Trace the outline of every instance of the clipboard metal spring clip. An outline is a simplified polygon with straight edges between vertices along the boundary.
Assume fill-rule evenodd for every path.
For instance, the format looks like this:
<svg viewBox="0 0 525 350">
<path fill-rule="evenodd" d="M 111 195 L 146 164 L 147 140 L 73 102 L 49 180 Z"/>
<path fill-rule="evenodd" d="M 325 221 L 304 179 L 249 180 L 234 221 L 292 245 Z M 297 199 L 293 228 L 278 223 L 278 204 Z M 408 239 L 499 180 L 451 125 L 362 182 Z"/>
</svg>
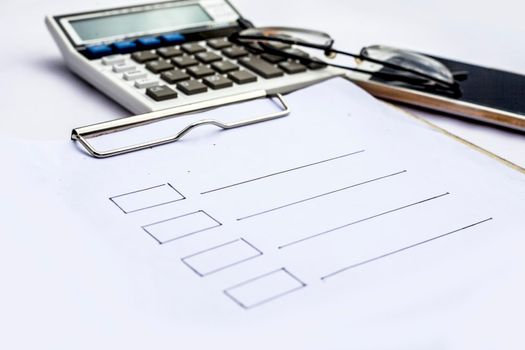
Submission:
<svg viewBox="0 0 525 350">
<path fill-rule="evenodd" d="M 72 129 L 71 139 L 80 143 L 90 155 L 96 158 L 106 158 L 141 150 L 178 141 L 192 130 L 199 127 L 207 125 L 212 125 L 225 130 L 251 125 L 287 116 L 290 114 L 290 109 L 284 100 L 281 94 L 267 94 L 266 91 L 261 90 L 223 98 L 205 101 L 196 103 L 143 114 L 120 119 Z M 214 119 L 205 119 L 196 121 L 186 126 L 173 135 L 155 140 L 127 146 L 106 150 L 97 150 L 92 144 L 88 142 L 88 139 L 121 131 L 156 122 L 189 113 L 196 112 L 208 109 L 251 100 L 264 97 L 274 99 L 279 103 L 280 111 L 253 118 L 230 122 L 225 122 Z"/>
</svg>

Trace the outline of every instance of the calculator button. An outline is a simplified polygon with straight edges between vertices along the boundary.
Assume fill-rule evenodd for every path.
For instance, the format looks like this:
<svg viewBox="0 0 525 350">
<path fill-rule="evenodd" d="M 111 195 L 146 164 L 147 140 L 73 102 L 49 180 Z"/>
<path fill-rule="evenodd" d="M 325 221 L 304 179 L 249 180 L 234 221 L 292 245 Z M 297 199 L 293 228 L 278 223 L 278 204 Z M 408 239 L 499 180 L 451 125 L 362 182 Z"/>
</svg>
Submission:
<svg viewBox="0 0 525 350">
<path fill-rule="evenodd" d="M 198 62 L 194 57 L 184 55 L 186 56 L 182 56 L 176 57 L 171 60 L 176 66 L 180 68 L 184 68 L 198 64 Z"/>
<path fill-rule="evenodd" d="M 158 74 L 158 73 L 172 69 L 175 66 L 169 62 L 165 60 L 159 60 L 155 61 L 151 61 L 146 64 L 146 68 L 152 72 L 153 73 Z"/>
<path fill-rule="evenodd" d="M 125 62 L 125 57 L 120 55 L 113 55 L 111 56 L 107 56 L 102 58 L 102 64 L 107 65 L 112 65 Z"/>
<path fill-rule="evenodd" d="M 165 47 L 157 49 L 157 53 L 164 58 L 170 58 L 182 55 L 182 50 L 178 49 L 180 48 L 172 47 Z"/>
<path fill-rule="evenodd" d="M 142 71 L 134 70 L 135 71 L 126 72 L 124 73 L 123 78 L 128 81 L 132 81 L 146 78 L 147 76 L 146 72 Z"/>
<path fill-rule="evenodd" d="M 159 38 L 155 37 L 144 37 L 136 40 L 136 41 L 138 44 L 140 46 L 144 48 L 153 48 L 157 47 L 161 44 L 161 40 Z"/>
<path fill-rule="evenodd" d="M 304 72 L 308 69 L 307 68 L 306 66 L 297 62 L 289 61 L 285 62 L 280 62 L 279 67 L 289 74 L 294 74 Z"/>
<path fill-rule="evenodd" d="M 124 62 L 120 63 L 114 64 L 112 68 L 114 73 L 121 73 L 135 70 L 136 68 L 136 67 L 133 63 L 129 62 Z"/>
<path fill-rule="evenodd" d="M 98 58 L 111 54 L 113 51 L 111 47 L 107 45 L 94 45 L 86 47 L 86 51 L 87 55 L 91 58 Z"/>
<path fill-rule="evenodd" d="M 211 67 L 217 71 L 219 73 L 224 74 L 229 72 L 234 71 L 239 69 L 239 66 L 229 61 L 219 61 L 221 62 L 216 62 L 211 64 Z"/>
<path fill-rule="evenodd" d="M 239 60 L 239 63 L 244 66 L 255 72 L 263 77 L 268 79 L 282 76 L 284 74 L 281 69 L 257 57 L 248 57 Z"/>
<path fill-rule="evenodd" d="M 170 88 L 164 85 L 160 86 L 157 86 L 151 87 L 146 90 L 146 95 L 150 97 L 156 101 L 161 101 L 170 99 L 177 98 L 178 95 L 177 92 Z"/>
<path fill-rule="evenodd" d="M 257 77 L 254 75 L 248 72 L 243 70 L 244 71 L 238 71 L 232 72 L 228 74 L 228 78 L 232 79 L 235 83 L 240 84 L 244 84 L 253 82 L 257 81 Z"/>
<path fill-rule="evenodd" d="M 169 34 L 165 34 L 160 36 L 161 40 L 166 43 L 179 43 L 185 41 L 185 37 L 183 34 L 177 33 L 171 33 Z"/>
<path fill-rule="evenodd" d="M 308 69 L 315 70 L 321 69 L 326 67 L 327 65 L 327 64 L 317 59 L 313 59 L 314 61 L 318 61 L 316 62 L 311 62 L 307 64 Z"/>
<path fill-rule="evenodd" d="M 175 84 L 175 83 L 189 79 L 190 77 L 187 73 L 181 70 L 177 69 L 173 69 L 173 70 L 166 71 L 162 73 L 161 74 L 161 79 L 162 79 L 170 84 Z"/>
<path fill-rule="evenodd" d="M 120 42 L 117 42 L 113 44 L 113 46 L 116 51 L 120 53 L 128 53 L 133 51 L 137 48 L 137 44 L 135 42 L 131 41 L 124 41 Z"/>
<path fill-rule="evenodd" d="M 192 95 L 200 93 L 203 93 L 207 91 L 207 87 L 202 83 L 197 80 L 189 80 L 187 81 L 181 82 L 177 84 L 177 88 L 184 93 L 188 95 Z"/>
<path fill-rule="evenodd" d="M 214 49 L 219 50 L 233 46 L 232 45 L 227 39 L 223 38 L 219 38 L 217 39 L 212 39 L 207 41 L 207 45 Z"/>
<path fill-rule="evenodd" d="M 201 52 L 196 55 L 196 58 L 200 61 L 206 64 L 214 62 L 221 61 L 222 59 L 222 57 L 212 52 Z"/>
<path fill-rule="evenodd" d="M 136 52 L 131 55 L 132 59 L 137 62 L 139 63 L 143 63 L 154 60 L 158 59 L 158 55 L 155 53 L 151 51 L 139 51 L 141 52 Z"/>
<path fill-rule="evenodd" d="M 135 87 L 141 89 L 153 87 L 158 85 L 159 83 L 159 81 L 157 79 L 153 78 L 143 78 L 145 79 L 140 79 L 135 81 Z"/>
<path fill-rule="evenodd" d="M 230 87 L 233 85 L 233 82 L 229 79 L 225 77 L 218 75 L 214 75 L 203 79 L 204 84 L 208 86 L 213 89 L 220 89 Z"/>
<path fill-rule="evenodd" d="M 269 54 L 265 53 L 267 54 L 262 54 L 261 57 L 262 58 L 266 61 L 273 64 L 282 62 L 287 60 L 285 57 L 277 55 Z"/>
<path fill-rule="evenodd" d="M 283 50 L 285 52 L 289 54 L 290 54 L 301 57 L 309 58 L 311 56 L 305 52 L 296 48 L 290 48 Z"/>
<path fill-rule="evenodd" d="M 232 46 L 234 47 L 227 48 L 221 51 L 226 56 L 230 58 L 236 58 L 243 57 L 247 55 L 248 55 L 248 51 L 245 49 L 241 47 L 237 46 Z"/>
<path fill-rule="evenodd" d="M 205 47 L 195 43 L 186 43 L 188 44 L 184 44 L 181 46 L 182 50 L 189 54 L 193 54 L 206 51 Z"/>
<path fill-rule="evenodd" d="M 196 78 L 201 78 L 207 76 L 212 75 L 216 72 L 207 66 L 200 64 L 199 65 L 190 67 L 186 70 L 189 74 Z"/>
</svg>

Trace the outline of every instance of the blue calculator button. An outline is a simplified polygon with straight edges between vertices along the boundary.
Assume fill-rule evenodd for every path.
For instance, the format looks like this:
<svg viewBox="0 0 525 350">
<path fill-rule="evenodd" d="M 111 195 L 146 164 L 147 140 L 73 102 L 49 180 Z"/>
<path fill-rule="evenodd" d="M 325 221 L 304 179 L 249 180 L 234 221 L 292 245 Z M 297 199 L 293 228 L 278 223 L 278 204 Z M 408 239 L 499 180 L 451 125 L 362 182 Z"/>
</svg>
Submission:
<svg viewBox="0 0 525 350">
<path fill-rule="evenodd" d="M 146 48 L 151 48 L 159 46 L 161 44 L 161 40 L 159 38 L 155 37 L 145 37 L 137 39 L 137 42 L 141 47 Z"/>
<path fill-rule="evenodd" d="M 92 58 L 98 58 L 111 54 L 113 51 L 111 47 L 107 45 L 94 45 L 86 47 L 87 54 Z"/>
<path fill-rule="evenodd" d="M 179 33 L 171 33 L 169 34 L 165 34 L 161 36 L 162 41 L 166 43 L 177 43 L 185 41 L 185 36 Z"/>
<path fill-rule="evenodd" d="M 117 42 L 113 44 L 113 45 L 117 52 L 122 53 L 128 53 L 133 51 L 137 48 L 137 44 L 135 42 L 129 41 L 120 41 L 122 42 Z"/>
</svg>

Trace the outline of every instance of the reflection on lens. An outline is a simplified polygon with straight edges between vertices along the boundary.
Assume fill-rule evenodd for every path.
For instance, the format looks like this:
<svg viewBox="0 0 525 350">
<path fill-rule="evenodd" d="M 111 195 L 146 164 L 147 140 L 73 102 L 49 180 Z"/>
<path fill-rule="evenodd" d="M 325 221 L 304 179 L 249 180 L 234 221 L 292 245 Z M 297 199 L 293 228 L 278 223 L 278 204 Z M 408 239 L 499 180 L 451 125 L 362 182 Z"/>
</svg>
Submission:
<svg viewBox="0 0 525 350">
<path fill-rule="evenodd" d="M 261 28 L 251 28 L 241 31 L 239 35 L 240 38 L 247 37 L 253 38 L 258 37 L 270 39 L 274 38 L 293 43 L 312 45 L 320 47 L 329 47 L 332 45 L 333 41 L 330 36 L 325 33 L 316 31 L 282 27 L 265 27 Z"/>
<path fill-rule="evenodd" d="M 412 52 L 381 45 L 375 45 L 364 48 L 361 52 L 362 56 L 386 62 L 427 75 L 435 79 L 443 81 L 448 83 L 453 84 L 455 80 L 449 69 L 441 63 L 429 57 Z"/>
</svg>

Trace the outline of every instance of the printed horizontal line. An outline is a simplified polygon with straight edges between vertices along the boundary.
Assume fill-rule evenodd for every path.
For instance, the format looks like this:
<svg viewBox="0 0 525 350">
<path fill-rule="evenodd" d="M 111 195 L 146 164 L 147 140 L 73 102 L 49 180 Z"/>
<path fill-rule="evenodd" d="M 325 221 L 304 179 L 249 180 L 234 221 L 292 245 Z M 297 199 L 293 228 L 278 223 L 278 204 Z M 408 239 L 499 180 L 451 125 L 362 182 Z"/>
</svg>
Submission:
<svg viewBox="0 0 525 350">
<path fill-rule="evenodd" d="M 349 223 L 344 225 L 340 226 L 309 236 L 285 244 L 278 247 L 278 249 L 286 248 L 324 235 L 350 226 L 359 223 L 373 219 L 384 215 L 405 209 L 414 206 L 430 201 L 443 197 L 451 193 L 447 192 L 445 193 L 428 198 L 393 209 L 386 211 L 358 220 Z"/>
<path fill-rule="evenodd" d="M 237 219 L 239 221 L 255 217 L 261 215 L 276 211 L 282 209 L 295 205 L 310 201 L 316 199 L 343 191 L 349 189 L 380 180 L 388 178 L 408 172 L 406 170 L 402 170 L 397 172 L 378 177 L 344 187 L 314 196 L 300 200 L 266 210 L 245 216 Z"/>
<path fill-rule="evenodd" d="M 338 156 L 331 158 L 300 166 L 269 174 L 265 175 L 255 178 L 216 188 L 202 192 L 201 191 L 201 195 L 207 194 L 218 191 L 238 186 L 252 182 L 260 180 L 290 172 L 325 163 L 343 158 L 361 153 L 366 150 L 357 151 Z"/>
<path fill-rule="evenodd" d="M 494 218 L 488 218 L 483 220 L 482 220 L 449 232 L 431 238 L 399 249 L 377 256 L 373 258 L 362 261 L 358 263 L 347 266 L 331 273 L 321 277 L 321 280 L 325 280 L 341 273 L 367 264 L 390 256 L 403 252 L 415 247 L 429 243 L 436 240 L 473 227 L 489 221 Z"/>
</svg>

